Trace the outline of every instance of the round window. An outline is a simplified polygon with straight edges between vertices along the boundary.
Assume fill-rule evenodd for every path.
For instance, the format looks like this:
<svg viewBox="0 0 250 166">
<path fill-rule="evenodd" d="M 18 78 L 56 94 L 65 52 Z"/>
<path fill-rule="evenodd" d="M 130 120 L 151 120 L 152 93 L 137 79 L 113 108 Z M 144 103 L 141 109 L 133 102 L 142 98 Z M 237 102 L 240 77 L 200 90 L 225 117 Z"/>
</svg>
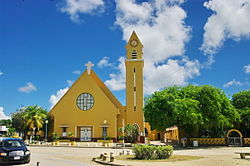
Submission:
<svg viewBox="0 0 250 166">
<path fill-rule="evenodd" d="M 84 110 L 88 110 L 92 108 L 94 104 L 94 99 L 92 95 L 88 93 L 83 93 L 79 95 L 77 99 L 77 102 L 76 103 L 79 108 L 79 109 Z"/>
</svg>

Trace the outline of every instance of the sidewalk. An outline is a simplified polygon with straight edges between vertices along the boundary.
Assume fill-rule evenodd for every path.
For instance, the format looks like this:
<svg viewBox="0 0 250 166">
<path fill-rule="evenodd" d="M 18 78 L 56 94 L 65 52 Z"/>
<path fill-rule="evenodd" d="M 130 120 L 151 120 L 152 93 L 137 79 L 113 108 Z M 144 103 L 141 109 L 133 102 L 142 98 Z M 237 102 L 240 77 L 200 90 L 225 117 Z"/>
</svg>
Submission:
<svg viewBox="0 0 250 166">
<path fill-rule="evenodd" d="M 123 148 L 130 149 L 132 148 L 132 144 L 128 143 L 125 143 L 124 145 L 121 143 L 110 143 L 94 142 L 76 142 L 75 145 L 72 145 L 71 142 L 58 142 L 60 143 L 56 145 L 51 142 L 38 142 L 35 144 L 29 144 L 29 146 L 33 146 L 46 147 L 68 147 L 85 148 L 104 148 L 121 149 Z"/>
</svg>

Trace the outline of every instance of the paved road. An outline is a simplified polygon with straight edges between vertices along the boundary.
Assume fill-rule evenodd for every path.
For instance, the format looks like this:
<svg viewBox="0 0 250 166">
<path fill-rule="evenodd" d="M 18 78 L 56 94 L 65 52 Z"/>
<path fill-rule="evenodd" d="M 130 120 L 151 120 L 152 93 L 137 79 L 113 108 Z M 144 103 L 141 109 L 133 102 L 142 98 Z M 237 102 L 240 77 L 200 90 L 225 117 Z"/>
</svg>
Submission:
<svg viewBox="0 0 250 166">
<path fill-rule="evenodd" d="M 208 148 L 194 149 L 174 150 L 174 154 L 181 155 L 186 155 L 203 156 L 204 158 L 197 160 L 184 161 L 172 162 L 143 162 L 116 160 L 116 164 L 117 163 L 128 165 L 139 166 L 167 166 L 165 165 L 172 166 L 201 166 L 199 165 L 206 166 L 250 166 L 250 159 L 249 155 L 246 159 L 240 159 L 240 156 L 238 154 L 234 154 L 234 152 L 238 152 L 242 151 L 246 152 L 250 152 L 250 147 L 219 147 L 217 148 Z M 109 153 L 112 152 L 117 156 L 121 149 L 94 148 L 87 148 L 65 147 L 34 147 L 30 146 L 29 148 L 32 154 L 31 162 L 29 164 L 21 165 L 22 166 L 37 166 L 36 162 L 40 162 L 39 166 L 96 166 L 99 165 L 91 161 L 93 157 L 96 157 L 105 152 Z"/>
<path fill-rule="evenodd" d="M 63 147 L 35 147 L 29 146 L 29 150 L 30 149 L 32 154 L 31 161 L 29 164 L 21 165 L 24 166 L 36 166 L 38 161 L 39 162 L 40 162 L 39 166 L 85 166 L 98 165 L 91 161 L 93 157 L 96 157 L 105 152 L 109 153 L 112 152 L 116 155 L 117 154 L 121 151 L 120 149 L 116 149 L 98 148 L 83 148 Z"/>
</svg>

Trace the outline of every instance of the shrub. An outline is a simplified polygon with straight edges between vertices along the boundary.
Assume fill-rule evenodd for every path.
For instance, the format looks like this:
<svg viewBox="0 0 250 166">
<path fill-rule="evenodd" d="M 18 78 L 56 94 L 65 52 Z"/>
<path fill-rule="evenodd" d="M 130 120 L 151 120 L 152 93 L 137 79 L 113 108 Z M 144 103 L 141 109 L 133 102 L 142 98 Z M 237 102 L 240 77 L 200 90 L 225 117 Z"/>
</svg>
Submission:
<svg viewBox="0 0 250 166">
<path fill-rule="evenodd" d="M 164 159 L 168 158 L 172 155 L 173 151 L 173 147 L 169 145 L 167 146 L 161 146 L 157 147 L 152 145 L 135 145 L 133 150 L 135 154 L 135 158 L 138 159 L 154 160 L 155 159 Z"/>
<path fill-rule="evenodd" d="M 107 136 L 102 139 L 104 140 L 112 140 L 112 137 Z"/>
<path fill-rule="evenodd" d="M 124 136 L 118 136 L 118 140 L 124 140 Z"/>
<path fill-rule="evenodd" d="M 53 131 L 52 136 L 53 141 L 57 141 L 59 138 L 60 137 L 56 135 L 58 134 L 54 132 Z"/>
<path fill-rule="evenodd" d="M 172 155 L 173 151 L 173 147 L 169 145 L 167 146 L 161 146 L 157 147 L 156 152 L 157 155 L 159 159 L 164 159 L 168 158 Z"/>
</svg>

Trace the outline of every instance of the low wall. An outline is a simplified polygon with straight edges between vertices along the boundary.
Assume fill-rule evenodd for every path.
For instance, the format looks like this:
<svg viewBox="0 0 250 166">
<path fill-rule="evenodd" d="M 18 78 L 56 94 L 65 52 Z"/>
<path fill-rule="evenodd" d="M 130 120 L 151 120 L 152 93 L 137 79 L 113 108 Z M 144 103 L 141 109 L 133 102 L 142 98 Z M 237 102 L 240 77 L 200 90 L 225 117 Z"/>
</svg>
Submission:
<svg viewBox="0 0 250 166">
<path fill-rule="evenodd" d="M 250 145 L 250 138 L 244 138 L 244 144 L 246 145 Z"/>
<path fill-rule="evenodd" d="M 197 140 L 199 145 L 227 145 L 226 139 L 224 138 L 190 138 L 190 141 Z"/>
<path fill-rule="evenodd" d="M 191 143 L 193 140 L 197 140 L 199 145 L 228 145 L 227 143 L 227 139 L 225 138 L 190 138 Z M 250 146 L 250 138 L 243 138 L 243 145 Z"/>
</svg>

